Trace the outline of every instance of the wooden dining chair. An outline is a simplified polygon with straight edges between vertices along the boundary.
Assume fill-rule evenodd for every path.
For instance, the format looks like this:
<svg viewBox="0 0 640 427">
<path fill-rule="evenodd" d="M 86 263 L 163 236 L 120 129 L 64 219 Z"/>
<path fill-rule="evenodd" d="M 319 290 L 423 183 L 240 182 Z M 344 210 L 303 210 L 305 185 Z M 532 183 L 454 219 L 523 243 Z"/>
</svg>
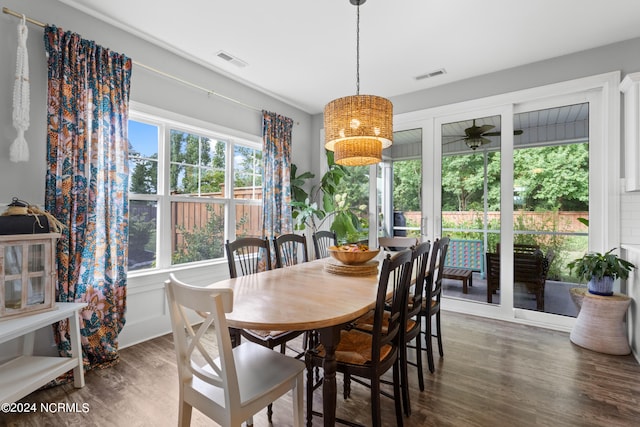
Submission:
<svg viewBox="0 0 640 427">
<path fill-rule="evenodd" d="M 444 356 L 442 340 L 441 318 L 440 311 L 444 265 L 450 238 L 444 237 L 435 241 L 432 248 L 426 282 L 425 293 L 425 297 L 422 306 L 421 316 L 423 316 L 425 321 L 425 330 L 424 332 L 426 344 L 425 348 L 427 353 L 428 363 L 429 369 L 432 374 L 435 371 L 432 340 L 435 336 L 437 340 L 440 358 Z M 435 317 L 436 323 L 436 328 L 433 332 L 432 318 Z"/>
<path fill-rule="evenodd" d="M 408 417 L 411 413 L 410 406 L 408 371 L 408 364 L 417 367 L 420 390 L 424 391 L 424 381 L 422 365 L 421 325 L 423 320 L 421 315 L 423 304 L 427 270 L 431 246 L 431 242 L 424 242 L 412 248 L 412 261 L 415 280 L 413 291 L 409 293 L 406 310 L 403 314 L 401 333 L 400 365 L 401 369 L 401 389 L 405 413 Z M 374 313 L 370 313 L 356 320 L 353 324 L 355 328 L 368 332 L 373 331 Z M 411 362 L 408 357 L 408 349 L 415 349 L 416 362 Z M 388 300 L 384 316 L 384 322 L 388 322 L 390 305 Z M 415 340 L 414 345 L 409 344 Z"/>
<path fill-rule="evenodd" d="M 329 231 L 323 230 L 322 231 L 318 231 L 312 234 L 313 244 L 314 244 L 315 258 L 318 259 L 325 258 L 329 256 L 328 248 L 331 246 L 338 246 L 337 234 L 333 231 Z"/>
<path fill-rule="evenodd" d="M 282 268 L 298 264 L 304 262 L 308 262 L 307 240 L 305 236 L 291 233 L 279 235 L 273 239 L 273 244 L 276 256 L 276 268 Z M 297 351 L 297 358 L 302 357 L 309 346 L 317 342 L 317 331 L 304 331 L 303 347 L 300 351 L 294 350 Z"/>
<path fill-rule="evenodd" d="M 271 270 L 271 254 L 269 241 L 266 239 L 249 237 L 245 238 L 239 238 L 232 242 L 227 239 L 225 246 L 230 276 L 234 278 L 267 270 Z M 238 274 L 238 266 L 240 269 L 240 274 Z"/>
<path fill-rule="evenodd" d="M 403 401 L 404 409 L 407 416 L 411 415 L 410 403 L 408 373 L 408 365 L 416 366 L 417 370 L 420 391 L 424 391 L 424 379 L 423 372 L 421 336 L 422 326 L 422 313 L 425 289 L 427 270 L 431 248 L 431 242 L 424 242 L 417 245 L 412 251 L 413 261 L 413 267 L 415 272 L 415 282 L 413 289 L 409 296 L 405 316 L 405 327 L 402 332 L 402 340 L 403 346 L 401 354 L 401 370 Z M 415 349 L 415 363 L 410 361 L 408 357 L 408 348 Z M 409 346 L 411 342 L 414 342 L 413 346 Z"/>
<path fill-rule="evenodd" d="M 389 370 L 393 369 L 393 396 L 395 407 L 397 425 L 402 426 L 403 422 L 400 370 L 401 328 L 407 300 L 412 271 L 412 250 L 404 250 L 392 256 L 388 254 L 382 264 L 375 303 L 373 328 L 371 332 L 362 331 L 355 328 L 341 331 L 340 341 L 335 352 L 337 365 L 336 370 L 344 375 L 345 381 L 349 379 L 359 382 L 363 379 L 369 381 L 364 384 L 370 387 L 371 425 L 381 427 L 381 410 L 380 406 L 381 384 L 381 376 Z M 307 423 L 311 426 L 313 414 L 313 392 L 320 384 L 313 381 L 313 367 L 322 366 L 325 353 L 323 346 L 319 345 L 308 351 L 305 358 L 307 365 Z M 385 316 L 388 286 L 392 287 L 392 301 L 389 314 Z"/>
<path fill-rule="evenodd" d="M 418 238 L 408 237 L 379 237 L 378 240 L 379 247 L 384 249 L 388 251 L 398 251 L 416 246 L 418 242 Z"/>
<path fill-rule="evenodd" d="M 270 244 L 268 239 L 253 238 L 241 238 L 231 242 L 227 241 L 225 245 L 230 277 L 234 278 L 238 277 L 238 270 L 237 266 L 239 266 L 241 275 L 255 274 L 265 270 L 271 270 L 271 257 Z M 286 343 L 294 339 L 303 334 L 303 331 L 279 331 L 244 329 L 239 330 L 232 328 L 231 333 L 233 337 L 234 344 L 240 344 L 240 336 L 256 344 L 272 349 L 280 346 L 280 353 L 284 354 L 286 351 Z M 269 422 L 272 422 L 272 406 L 269 404 L 267 412 Z M 299 351 L 297 358 L 302 357 L 303 353 Z M 261 257 L 258 255 L 261 251 L 265 255 Z"/>
<path fill-rule="evenodd" d="M 273 242 L 276 258 L 276 268 L 280 268 L 297 264 L 303 262 L 308 262 L 308 258 L 307 241 L 305 236 L 291 233 L 289 233 L 274 237 Z"/>
<path fill-rule="evenodd" d="M 304 421 L 303 400 L 304 363 L 250 342 L 232 347 L 225 314 L 231 312 L 233 307 L 233 290 L 228 288 L 217 289 L 192 286 L 178 281 L 172 273 L 165 283 L 177 360 L 179 392 L 179 405 L 178 426 L 189 427 L 193 406 L 221 426 L 239 426 L 246 421 L 252 424 L 252 416 L 291 390 L 293 407 L 293 425 L 302 427 Z M 192 327 L 192 319 L 205 316 L 203 323 L 197 329 Z"/>
</svg>

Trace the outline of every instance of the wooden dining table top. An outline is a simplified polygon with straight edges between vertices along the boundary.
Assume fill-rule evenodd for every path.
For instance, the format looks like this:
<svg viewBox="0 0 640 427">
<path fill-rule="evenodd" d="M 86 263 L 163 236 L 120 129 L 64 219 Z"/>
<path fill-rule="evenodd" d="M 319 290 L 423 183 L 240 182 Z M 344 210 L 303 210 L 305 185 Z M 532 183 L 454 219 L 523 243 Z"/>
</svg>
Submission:
<svg viewBox="0 0 640 427">
<path fill-rule="evenodd" d="M 375 306 L 376 296 L 380 266 L 376 275 L 352 276 L 335 274 L 325 270 L 325 264 L 330 259 L 320 259 L 283 268 L 276 269 L 225 280 L 209 285 L 213 288 L 232 288 L 234 293 L 233 311 L 225 316 L 230 327 L 249 329 L 270 330 L 313 330 L 343 324 L 356 319 Z"/>
</svg>

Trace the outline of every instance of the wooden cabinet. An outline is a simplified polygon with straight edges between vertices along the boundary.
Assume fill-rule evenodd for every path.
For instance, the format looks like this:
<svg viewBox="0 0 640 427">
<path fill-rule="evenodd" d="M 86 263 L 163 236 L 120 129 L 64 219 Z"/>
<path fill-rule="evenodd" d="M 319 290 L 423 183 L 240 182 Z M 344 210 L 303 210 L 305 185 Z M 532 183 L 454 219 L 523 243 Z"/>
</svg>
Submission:
<svg viewBox="0 0 640 427">
<path fill-rule="evenodd" d="M 55 291 L 57 272 L 55 261 L 56 257 L 56 243 L 61 234 L 55 233 L 35 234 L 0 235 L 0 321 L 9 318 L 51 310 L 55 308 Z"/>
</svg>

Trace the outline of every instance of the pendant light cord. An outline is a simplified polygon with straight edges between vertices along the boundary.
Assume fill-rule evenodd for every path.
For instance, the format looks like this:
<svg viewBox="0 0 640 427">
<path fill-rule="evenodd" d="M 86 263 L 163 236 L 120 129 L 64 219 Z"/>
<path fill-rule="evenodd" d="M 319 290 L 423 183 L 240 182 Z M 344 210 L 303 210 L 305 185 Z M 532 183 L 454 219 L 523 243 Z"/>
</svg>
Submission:
<svg viewBox="0 0 640 427">
<path fill-rule="evenodd" d="M 356 66 L 356 80 L 357 82 L 356 95 L 359 95 L 360 83 L 359 67 L 360 63 L 359 59 L 360 55 L 360 10 L 360 2 L 357 5 L 357 20 L 356 43 L 356 48 L 357 52 L 356 59 L 357 57 Z"/>
</svg>

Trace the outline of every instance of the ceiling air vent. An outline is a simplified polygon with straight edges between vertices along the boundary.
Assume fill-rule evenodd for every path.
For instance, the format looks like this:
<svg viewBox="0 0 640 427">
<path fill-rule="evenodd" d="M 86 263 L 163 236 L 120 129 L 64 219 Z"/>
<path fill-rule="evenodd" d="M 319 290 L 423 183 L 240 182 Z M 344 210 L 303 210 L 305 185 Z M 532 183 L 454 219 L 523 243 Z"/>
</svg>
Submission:
<svg viewBox="0 0 640 427">
<path fill-rule="evenodd" d="M 216 56 L 224 60 L 225 61 L 241 68 L 246 67 L 248 64 L 240 59 L 228 53 L 223 51 L 216 52 Z"/>
<path fill-rule="evenodd" d="M 435 77 L 441 75 L 446 74 L 446 70 L 443 68 L 415 77 L 416 80 L 421 80 L 423 79 Z"/>
</svg>

